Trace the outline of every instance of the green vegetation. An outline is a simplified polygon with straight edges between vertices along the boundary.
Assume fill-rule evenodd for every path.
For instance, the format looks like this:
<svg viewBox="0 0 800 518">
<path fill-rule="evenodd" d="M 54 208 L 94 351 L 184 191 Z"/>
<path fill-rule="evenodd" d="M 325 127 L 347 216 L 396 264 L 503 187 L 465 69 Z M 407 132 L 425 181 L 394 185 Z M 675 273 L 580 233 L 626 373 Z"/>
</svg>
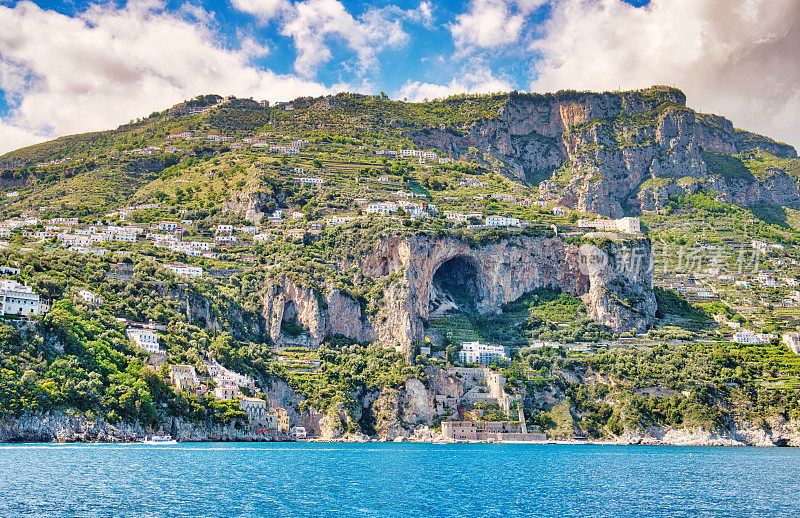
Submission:
<svg viewBox="0 0 800 518">
<path fill-rule="evenodd" d="M 667 315 L 673 315 L 690 319 L 707 321 L 708 317 L 704 311 L 695 307 L 690 304 L 675 291 L 658 287 L 654 287 L 654 291 L 658 307 L 656 316 L 662 318 Z"/>
<path fill-rule="evenodd" d="M 590 342 L 611 338 L 611 334 L 607 329 L 588 319 L 586 305 L 577 297 L 548 288 L 540 288 L 526 294 L 514 301 L 503 306 L 500 313 L 496 315 L 481 315 L 473 311 L 450 311 L 446 316 L 432 319 L 429 325 L 450 342 L 478 341 L 501 344 L 515 348 L 528 347 L 532 341 L 553 341 L 565 343 Z M 461 308 L 470 307 L 462 303 Z"/>
<path fill-rule="evenodd" d="M 610 436 L 649 426 L 702 427 L 712 430 L 729 426 L 734 418 L 743 416 L 754 423 L 772 415 L 800 418 L 800 359 L 782 346 L 744 346 L 723 343 L 695 343 L 677 346 L 661 345 L 645 348 L 617 348 L 586 357 L 568 358 L 551 349 L 521 350 L 519 360 L 503 371 L 512 385 L 525 385 L 529 394 L 553 387 L 563 396 L 562 403 L 551 408 L 538 407 L 533 400 L 526 401 L 526 414 L 531 416 L 530 423 L 547 430 L 552 436 L 566 438 L 575 430 L 596 437 Z M 589 372 L 612 379 L 615 383 L 586 381 Z"/>
<path fill-rule="evenodd" d="M 702 155 L 704 160 L 708 166 L 711 173 L 722 175 L 724 178 L 729 179 L 752 181 L 755 179 L 752 173 L 741 159 L 737 157 L 724 154 L 706 151 L 702 151 Z"/>
</svg>

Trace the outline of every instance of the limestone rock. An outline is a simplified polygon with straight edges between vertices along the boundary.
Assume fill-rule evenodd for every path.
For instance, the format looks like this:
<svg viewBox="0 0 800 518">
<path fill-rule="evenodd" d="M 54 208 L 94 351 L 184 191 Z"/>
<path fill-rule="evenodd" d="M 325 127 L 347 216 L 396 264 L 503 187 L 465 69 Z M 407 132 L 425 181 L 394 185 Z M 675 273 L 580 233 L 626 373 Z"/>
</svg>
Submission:
<svg viewBox="0 0 800 518">
<path fill-rule="evenodd" d="M 273 280 L 265 291 L 263 313 L 271 338 L 278 343 L 288 339 L 281 330 L 284 321 L 295 319 L 304 330 L 305 344 L 317 346 L 328 336 L 343 335 L 359 342 L 377 340 L 388 347 L 398 346 L 410 357 L 414 345 L 424 338 L 424 321 L 432 316 L 441 302 L 436 280 L 455 276 L 467 283 L 474 296 L 477 310 L 483 314 L 498 313 L 502 306 L 537 288 L 546 287 L 558 288 L 567 293 L 585 296 L 592 317 L 616 331 L 642 330 L 653 320 L 655 312 L 649 239 L 611 236 L 606 239 L 611 244 L 603 250 L 591 249 L 592 257 L 587 257 L 587 251 L 556 238 L 517 235 L 478 246 L 458 239 L 423 236 L 386 238 L 379 240 L 358 265 L 365 276 L 383 278 L 396 274 L 384 289 L 378 314 L 370 315 L 354 300 L 334 288 L 327 288 L 322 291 L 302 286 L 283 276 Z M 587 268 L 587 262 L 599 258 L 604 265 L 600 268 Z"/>
<path fill-rule="evenodd" d="M 649 179 L 673 180 L 688 177 L 701 181 L 707 187 L 724 194 L 731 203 L 746 205 L 762 202 L 786 205 L 800 200 L 800 184 L 781 171 L 765 179 L 747 178 L 726 178 L 712 172 L 707 163 L 705 152 L 731 154 L 760 149 L 779 157 L 792 158 L 798 156 L 794 148 L 759 135 L 735 129 L 731 121 L 720 116 L 697 113 L 686 107 L 686 96 L 678 90 L 665 87 L 654 87 L 638 92 L 570 92 L 552 95 L 512 95 L 502 108 L 498 117 L 477 122 L 462 135 L 443 130 L 411 130 L 409 137 L 421 147 L 442 149 L 454 156 L 473 157 L 512 178 L 539 184 L 540 195 L 563 205 L 616 218 L 625 215 L 625 204 L 630 211 L 653 210 L 664 206 L 666 198 L 636 191 Z M 673 193 L 679 190 L 679 185 L 673 184 Z"/>
</svg>

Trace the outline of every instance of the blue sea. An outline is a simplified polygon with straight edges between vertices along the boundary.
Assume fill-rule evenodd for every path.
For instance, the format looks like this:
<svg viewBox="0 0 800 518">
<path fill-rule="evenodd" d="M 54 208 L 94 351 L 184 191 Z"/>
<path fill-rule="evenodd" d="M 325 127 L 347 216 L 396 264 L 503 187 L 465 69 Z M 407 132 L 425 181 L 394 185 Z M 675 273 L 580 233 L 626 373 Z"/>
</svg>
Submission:
<svg viewBox="0 0 800 518">
<path fill-rule="evenodd" d="M 0 444 L 0 516 L 136 516 L 145 516 L 414 517 L 523 517 L 550 516 L 567 517 L 800 517 L 800 449 L 667 447 L 579 445 L 453 444 L 449 445 L 377 443 L 359 444 L 290 443 L 184 443 L 164 446 L 84 444 Z"/>
</svg>

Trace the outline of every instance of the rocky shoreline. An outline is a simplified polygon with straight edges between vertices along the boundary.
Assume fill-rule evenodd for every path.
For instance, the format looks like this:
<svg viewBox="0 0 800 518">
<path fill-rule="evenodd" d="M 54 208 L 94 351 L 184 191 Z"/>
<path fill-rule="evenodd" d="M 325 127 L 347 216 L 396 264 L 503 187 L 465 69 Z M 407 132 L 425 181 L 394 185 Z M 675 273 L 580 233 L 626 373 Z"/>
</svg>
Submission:
<svg viewBox="0 0 800 518">
<path fill-rule="evenodd" d="M 188 422 L 175 418 L 170 420 L 157 429 L 146 428 L 137 423 L 122 423 L 112 424 L 99 419 L 92 421 L 67 413 L 49 413 L 44 415 L 28 416 L 0 420 L 0 443 L 129 443 L 138 442 L 155 433 L 168 433 L 181 442 L 290 442 L 295 440 L 284 434 L 269 435 L 252 431 L 241 425 L 208 425 Z M 771 428 L 737 428 L 733 430 L 711 431 L 700 428 L 684 429 L 670 429 L 658 427 L 629 431 L 614 439 L 564 440 L 528 441 L 522 444 L 580 444 L 603 445 L 721 446 L 800 447 L 800 422 L 775 423 Z M 329 437 L 309 438 L 306 442 L 343 443 L 394 442 L 437 443 L 500 443 L 494 440 L 482 441 L 454 441 L 426 426 L 416 428 L 412 435 L 373 437 L 360 433 L 351 433 L 333 438 Z M 514 440 L 505 443 L 519 443 Z"/>
</svg>

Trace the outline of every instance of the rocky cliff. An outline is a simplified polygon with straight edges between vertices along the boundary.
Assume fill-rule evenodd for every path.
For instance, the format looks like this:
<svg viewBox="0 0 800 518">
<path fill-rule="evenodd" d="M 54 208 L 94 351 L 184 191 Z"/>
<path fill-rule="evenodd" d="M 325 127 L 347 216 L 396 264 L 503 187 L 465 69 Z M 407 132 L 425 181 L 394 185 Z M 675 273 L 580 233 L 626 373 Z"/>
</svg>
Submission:
<svg viewBox="0 0 800 518">
<path fill-rule="evenodd" d="M 365 276 L 383 281 L 378 310 L 371 315 L 363 305 L 333 286 L 305 287 L 284 274 L 270 281 L 263 295 L 263 313 L 272 339 L 277 342 L 317 345 L 329 336 L 340 335 L 359 341 L 378 340 L 386 346 L 395 346 L 409 354 L 425 335 L 424 322 L 453 303 L 447 290 L 463 291 L 480 314 L 499 313 L 502 306 L 537 288 L 550 287 L 583 297 L 593 318 L 617 331 L 642 330 L 654 319 L 655 301 L 652 291 L 651 253 L 649 239 L 611 234 L 597 237 L 598 246 L 588 243 L 580 246 L 569 244 L 556 237 L 536 237 L 517 235 L 481 245 L 471 244 L 458 239 L 426 236 L 390 237 L 378 240 L 370 252 L 360 259 L 359 270 Z M 304 331 L 295 337 L 286 332 L 295 321 Z"/>
<path fill-rule="evenodd" d="M 330 441 L 409 440 L 429 441 L 443 438 L 430 427 L 453 410 L 437 404 L 437 397 L 453 398 L 460 401 L 464 394 L 465 382 L 458 374 L 436 367 L 427 367 L 423 379 L 411 377 L 401 386 L 373 390 L 355 389 L 353 405 L 333 404 L 324 415 L 312 407 L 307 411 L 299 411 L 302 398 L 281 380 L 273 380 L 266 388 L 267 397 L 272 404 L 287 409 L 293 426 L 304 426 L 311 436 Z M 245 423 L 236 421 L 224 426 L 167 417 L 154 427 L 144 427 L 137 423 L 109 423 L 100 419 L 90 420 L 63 411 L 0 419 L 0 442 L 129 442 L 141 440 L 155 433 L 168 433 L 180 441 L 256 441 L 289 440 L 287 436 L 256 433 Z M 619 444 L 708 446 L 800 446 L 800 422 L 777 415 L 758 423 L 738 420 L 723 428 L 648 426 L 629 428 L 618 436 L 609 435 L 603 442 Z M 565 404 L 565 394 L 556 386 L 551 386 L 540 392 L 528 395 L 528 403 L 547 411 Z M 559 438 L 559 428 L 547 430 L 548 436 Z M 574 382 L 582 381 L 580 375 L 571 375 L 564 378 Z M 620 403 L 606 396 L 613 408 Z"/>
<path fill-rule="evenodd" d="M 196 423 L 174 418 L 166 418 L 156 427 L 145 427 L 137 423 L 123 423 L 112 424 L 101 419 L 91 420 L 64 412 L 54 412 L 0 420 L 0 443 L 5 442 L 133 442 L 142 440 L 155 433 L 166 433 L 181 441 L 265 441 L 286 438 L 254 433 L 244 423 L 238 422 L 227 425 L 211 425 L 204 423 Z"/>
<path fill-rule="evenodd" d="M 478 121 L 462 134 L 434 129 L 410 130 L 409 135 L 420 147 L 443 149 L 456 156 L 467 154 L 472 147 L 484 154 L 486 162 L 499 160 L 506 175 L 539 185 L 541 196 L 579 210 L 615 217 L 660 207 L 665 196 L 639 187 L 650 179 L 677 179 L 689 177 L 701 180 L 703 186 L 721 193 L 729 201 L 743 205 L 761 202 L 786 204 L 797 202 L 800 197 L 798 178 L 778 169 L 766 179 L 736 175 L 709 166 L 714 154 L 729 156 L 759 149 L 779 158 L 797 157 L 794 147 L 734 127 L 732 122 L 720 116 L 698 113 L 686 107 L 686 97 L 678 89 L 664 87 L 653 87 L 641 91 L 596 93 L 565 92 L 552 95 L 512 94 L 496 118 Z M 683 192 L 681 184 L 674 183 L 670 193 Z"/>
<path fill-rule="evenodd" d="M 285 276 L 281 276 L 269 283 L 263 295 L 263 315 L 267 322 L 268 332 L 273 341 L 300 343 L 315 346 L 320 344 L 326 337 L 340 335 L 350 338 L 359 342 L 371 341 L 375 339 L 375 334 L 371 324 L 360 304 L 337 289 L 331 288 L 321 290 L 301 285 Z M 304 331 L 302 335 L 285 332 L 286 323 L 297 323 Z"/>
</svg>

